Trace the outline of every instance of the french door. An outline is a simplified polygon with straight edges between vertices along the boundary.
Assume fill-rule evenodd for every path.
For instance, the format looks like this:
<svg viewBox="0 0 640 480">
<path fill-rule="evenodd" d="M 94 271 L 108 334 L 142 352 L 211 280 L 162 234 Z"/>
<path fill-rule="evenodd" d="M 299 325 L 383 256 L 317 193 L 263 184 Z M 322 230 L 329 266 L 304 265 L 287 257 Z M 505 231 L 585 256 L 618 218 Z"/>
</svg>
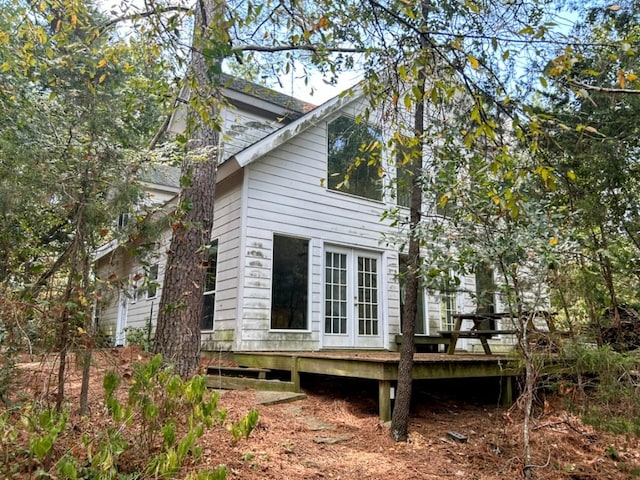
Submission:
<svg viewBox="0 0 640 480">
<path fill-rule="evenodd" d="M 325 301 L 323 346 L 327 348 L 379 348 L 383 347 L 382 334 L 383 327 L 380 298 L 380 255 L 373 253 L 335 247 L 330 247 L 325 250 Z"/>
</svg>

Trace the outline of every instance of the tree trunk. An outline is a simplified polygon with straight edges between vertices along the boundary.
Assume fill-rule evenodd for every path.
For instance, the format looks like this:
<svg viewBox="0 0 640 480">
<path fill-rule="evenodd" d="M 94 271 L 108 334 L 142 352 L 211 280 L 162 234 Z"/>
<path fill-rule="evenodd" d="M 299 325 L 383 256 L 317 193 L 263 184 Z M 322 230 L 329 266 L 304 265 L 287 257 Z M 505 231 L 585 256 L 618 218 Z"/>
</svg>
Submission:
<svg viewBox="0 0 640 480">
<path fill-rule="evenodd" d="M 425 97 L 420 97 L 417 101 L 414 116 L 414 134 L 418 141 L 412 153 L 410 169 L 411 181 L 411 191 L 408 260 L 408 265 L 406 277 L 406 294 L 404 307 L 402 328 L 403 340 L 401 345 L 398 372 L 396 400 L 392 415 L 391 434 L 395 441 L 406 441 L 408 437 L 408 428 L 412 390 L 412 371 L 414 359 L 416 321 L 421 262 L 420 251 L 420 243 L 418 230 L 421 219 L 422 201 L 422 187 L 421 180 L 423 157 L 424 118 L 425 110 Z M 420 77 L 417 85 L 422 95 L 425 91 L 426 77 L 426 65 L 421 69 Z M 422 52 L 426 64 L 427 51 L 429 44 L 424 33 L 420 40 Z M 423 23 L 426 20 L 429 8 L 429 2 L 425 0 L 422 4 Z"/>
<path fill-rule="evenodd" d="M 61 316 L 60 329 L 58 337 L 59 362 L 57 376 L 57 388 L 55 409 L 59 414 L 62 410 L 65 393 L 65 382 L 67 361 L 67 357 L 70 341 L 70 314 L 68 305 L 71 299 L 72 293 L 72 272 L 69 272 L 63 300 L 65 306 Z"/>
<path fill-rule="evenodd" d="M 202 53 L 202 45 L 211 37 L 209 27 L 213 21 L 217 6 L 213 0 L 205 0 L 196 3 L 196 26 L 194 31 L 191 73 L 193 80 L 189 116 L 189 132 L 188 153 L 182 169 L 179 201 L 172 227 L 173 231 L 167 259 L 154 344 L 154 351 L 163 355 L 165 362 L 172 364 L 179 375 L 186 377 L 194 372 L 199 365 L 200 341 L 200 322 L 202 310 L 202 302 L 208 259 L 208 251 L 213 223 L 218 133 L 209 122 L 217 120 L 217 92 L 213 86 L 213 79 L 208 76 L 209 62 Z M 207 111 L 197 111 L 193 106 L 200 103 Z"/>
</svg>

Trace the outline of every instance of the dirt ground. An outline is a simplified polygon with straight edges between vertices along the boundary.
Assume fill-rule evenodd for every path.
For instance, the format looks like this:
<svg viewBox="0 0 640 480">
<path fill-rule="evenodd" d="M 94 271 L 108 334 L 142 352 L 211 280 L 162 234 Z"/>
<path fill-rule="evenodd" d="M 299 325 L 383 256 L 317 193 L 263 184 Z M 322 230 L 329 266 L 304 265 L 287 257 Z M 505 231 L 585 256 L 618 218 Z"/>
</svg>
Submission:
<svg viewBox="0 0 640 480">
<path fill-rule="evenodd" d="M 341 479 L 345 480 L 428 479 L 450 478 L 491 480 L 522 478 L 522 418 L 517 404 L 508 410 L 496 405 L 491 388 L 485 384 L 469 382 L 425 382 L 416 385 L 409 443 L 393 443 L 388 429 L 380 424 L 377 417 L 377 391 L 374 383 L 338 380 L 321 377 L 302 377 L 306 398 L 292 402 L 258 406 L 262 394 L 251 390 L 223 391 L 219 403 L 228 411 L 228 420 L 237 420 L 253 408 L 257 408 L 260 416 L 258 425 L 247 440 L 234 441 L 223 426 L 215 427 L 202 436 L 203 455 L 198 461 L 188 464 L 178 478 L 182 478 L 189 472 L 226 465 L 229 479 Z M 640 478 L 640 440 L 610 435 L 595 431 L 563 408 L 561 397 L 540 398 L 531 432 L 535 479 L 625 479 Z M 108 369 L 115 369 L 128 378 L 133 364 L 145 356 L 136 349 L 106 350 L 97 355 L 92 373 L 89 424 L 96 428 L 106 418 L 102 401 L 102 374 Z M 13 398 L 45 398 L 48 394 L 45 385 L 53 370 L 51 361 L 20 363 Z M 67 384 L 68 396 L 72 405 L 77 405 L 81 373 L 72 366 Z M 79 430 L 88 423 L 75 415 L 71 419 L 72 430 Z M 453 440 L 450 431 L 466 436 L 465 442 Z M 71 433 L 67 439 L 70 449 L 77 440 Z"/>
</svg>

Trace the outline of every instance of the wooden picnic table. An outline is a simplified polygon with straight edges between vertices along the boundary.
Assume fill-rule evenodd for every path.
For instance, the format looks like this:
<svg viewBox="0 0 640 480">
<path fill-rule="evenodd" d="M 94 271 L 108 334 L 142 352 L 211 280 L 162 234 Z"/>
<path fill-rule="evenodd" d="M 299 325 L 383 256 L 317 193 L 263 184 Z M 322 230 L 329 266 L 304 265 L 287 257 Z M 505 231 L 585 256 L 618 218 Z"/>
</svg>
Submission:
<svg viewBox="0 0 640 480">
<path fill-rule="evenodd" d="M 458 338 L 479 338 L 485 354 L 490 355 L 492 352 L 487 340 L 496 335 L 516 335 L 520 332 L 516 329 L 495 329 L 496 320 L 503 318 L 513 318 L 512 314 L 508 313 L 464 313 L 464 314 L 454 314 L 455 321 L 453 330 L 449 331 L 438 331 L 439 334 L 446 338 L 450 339 L 449 345 L 447 351 L 448 355 L 454 355 Z M 553 314 L 542 311 L 538 312 L 527 313 L 527 328 L 534 332 L 535 328 L 531 319 L 537 316 L 544 317 L 550 332 L 555 330 L 552 320 Z M 474 326 L 469 330 L 461 330 L 463 320 L 471 320 Z"/>
<path fill-rule="evenodd" d="M 478 338 L 486 355 L 491 355 L 491 348 L 487 340 L 491 338 L 495 335 L 516 335 L 519 330 L 513 329 L 499 330 L 495 328 L 495 323 L 498 319 L 512 316 L 508 313 L 459 313 L 452 316 L 455 320 L 453 330 L 441 330 L 437 332 L 444 337 L 450 338 L 447 354 L 452 355 L 456 352 L 456 347 L 459 338 Z M 462 320 L 470 320 L 474 323 L 470 330 L 462 330 Z"/>
</svg>

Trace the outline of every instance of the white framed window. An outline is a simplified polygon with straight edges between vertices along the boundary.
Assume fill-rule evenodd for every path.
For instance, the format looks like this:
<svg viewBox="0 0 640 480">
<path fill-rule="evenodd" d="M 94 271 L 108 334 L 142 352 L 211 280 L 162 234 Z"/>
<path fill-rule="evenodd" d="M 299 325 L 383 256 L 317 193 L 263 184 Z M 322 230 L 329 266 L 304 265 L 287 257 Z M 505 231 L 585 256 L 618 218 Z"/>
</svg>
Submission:
<svg viewBox="0 0 640 480">
<path fill-rule="evenodd" d="M 201 331 L 212 331 L 214 328 L 215 304 L 216 297 L 218 254 L 218 240 L 216 239 L 211 244 L 209 248 L 209 255 L 207 265 L 207 270 L 203 295 L 203 306 L 200 327 Z"/>
<path fill-rule="evenodd" d="M 309 278 L 309 239 L 291 237 L 275 234 L 273 240 L 273 257 L 271 298 L 271 317 L 270 328 L 276 330 L 308 330 L 308 313 L 309 307 L 308 300 Z"/>
<path fill-rule="evenodd" d="M 327 129 L 328 143 L 327 184 L 329 189 L 379 201 L 382 200 L 383 189 L 379 172 L 381 143 L 381 133 L 369 124 L 363 121 L 358 123 L 354 118 L 343 115 L 328 123 Z"/>
<path fill-rule="evenodd" d="M 457 312 L 456 292 L 442 291 L 439 293 L 440 305 L 440 309 L 441 329 L 447 331 L 453 331 L 455 324 L 454 316 Z"/>
<path fill-rule="evenodd" d="M 140 297 L 141 292 L 143 285 L 144 274 L 140 272 L 137 272 L 130 275 L 129 282 L 129 286 L 131 294 L 131 303 L 133 304 L 137 302 Z"/>
<path fill-rule="evenodd" d="M 159 286 L 158 281 L 159 268 L 158 264 L 154 264 L 146 268 L 147 295 L 147 299 L 155 298 L 157 296 L 158 286 Z"/>
<path fill-rule="evenodd" d="M 459 300 L 460 294 L 459 290 L 460 278 L 453 272 L 442 272 L 439 281 L 440 286 L 437 295 L 439 307 L 440 321 L 441 330 L 450 331 L 454 329 L 455 323 L 455 314 L 460 313 Z"/>
<path fill-rule="evenodd" d="M 130 218 L 130 214 L 128 213 L 122 213 L 118 216 L 117 225 L 118 229 L 123 229 L 129 224 Z"/>
</svg>

